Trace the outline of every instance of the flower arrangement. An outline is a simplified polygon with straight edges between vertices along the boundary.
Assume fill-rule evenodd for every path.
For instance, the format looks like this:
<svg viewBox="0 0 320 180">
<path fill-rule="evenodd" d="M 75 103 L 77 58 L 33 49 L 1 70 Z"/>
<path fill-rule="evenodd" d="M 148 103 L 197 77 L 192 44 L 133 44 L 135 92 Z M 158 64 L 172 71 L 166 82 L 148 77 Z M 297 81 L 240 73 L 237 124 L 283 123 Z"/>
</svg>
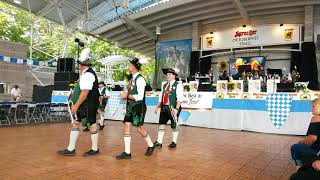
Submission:
<svg viewBox="0 0 320 180">
<path fill-rule="evenodd" d="M 183 88 L 185 92 L 189 92 L 190 90 L 190 84 L 188 83 L 183 83 Z"/>
<path fill-rule="evenodd" d="M 296 92 L 307 92 L 308 91 L 307 86 L 308 86 L 308 82 L 295 82 L 294 87 Z"/>
</svg>

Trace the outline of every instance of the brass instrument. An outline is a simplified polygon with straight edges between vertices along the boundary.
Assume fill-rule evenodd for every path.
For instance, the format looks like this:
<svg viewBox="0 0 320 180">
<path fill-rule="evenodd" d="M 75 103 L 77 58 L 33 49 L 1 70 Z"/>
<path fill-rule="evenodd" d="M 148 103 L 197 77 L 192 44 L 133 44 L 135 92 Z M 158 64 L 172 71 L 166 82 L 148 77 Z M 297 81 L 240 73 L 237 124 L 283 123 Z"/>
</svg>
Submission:
<svg viewBox="0 0 320 180">
<path fill-rule="evenodd" d="M 228 70 L 228 63 L 224 61 L 220 61 L 217 65 L 218 72 L 223 72 Z"/>
</svg>

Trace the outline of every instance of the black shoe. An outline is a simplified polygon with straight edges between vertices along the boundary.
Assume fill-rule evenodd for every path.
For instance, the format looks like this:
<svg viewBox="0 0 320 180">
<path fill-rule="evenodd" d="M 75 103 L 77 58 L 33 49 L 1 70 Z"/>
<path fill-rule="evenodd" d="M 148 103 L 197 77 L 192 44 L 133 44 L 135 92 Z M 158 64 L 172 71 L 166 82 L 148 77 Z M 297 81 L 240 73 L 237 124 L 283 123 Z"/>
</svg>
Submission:
<svg viewBox="0 0 320 180">
<path fill-rule="evenodd" d="M 89 128 L 85 127 L 87 128 L 83 129 L 84 132 L 89 131 Z"/>
<path fill-rule="evenodd" d="M 99 130 L 103 130 L 105 126 L 106 125 L 101 125 L 103 126 L 99 125 L 100 127 Z"/>
<path fill-rule="evenodd" d="M 128 153 L 124 152 L 123 153 L 117 156 L 116 155 L 116 159 L 120 160 L 123 159 L 131 159 L 131 154 L 126 154 Z"/>
<path fill-rule="evenodd" d="M 71 151 L 70 151 L 67 149 L 63 150 L 59 150 L 57 153 L 64 156 L 75 156 L 75 150 Z"/>
<path fill-rule="evenodd" d="M 97 155 L 99 153 L 99 149 L 96 151 L 92 149 L 91 149 L 83 154 L 85 155 L 83 156 L 90 156 Z"/>
<path fill-rule="evenodd" d="M 175 142 L 173 142 L 167 147 L 172 148 L 176 148 L 176 146 L 177 146 Z"/>
<path fill-rule="evenodd" d="M 155 147 L 148 147 L 146 153 L 145 151 L 145 156 L 151 156 L 153 154 L 154 148 Z"/>
<path fill-rule="evenodd" d="M 160 144 L 160 143 L 156 141 L 154 144 L 154 148 L 156 148 L 157 147 L 162 148 L 162 144 Z"/>
</svg>

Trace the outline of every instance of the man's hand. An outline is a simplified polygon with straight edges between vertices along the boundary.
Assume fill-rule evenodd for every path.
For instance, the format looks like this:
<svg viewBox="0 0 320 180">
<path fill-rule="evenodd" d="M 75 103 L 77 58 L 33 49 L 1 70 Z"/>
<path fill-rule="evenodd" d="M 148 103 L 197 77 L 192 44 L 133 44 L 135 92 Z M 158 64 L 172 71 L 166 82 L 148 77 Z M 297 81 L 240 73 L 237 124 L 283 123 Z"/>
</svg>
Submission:
<svg viewBox="0 0 320 180">
<path fill-rule="evenodd" d="M 177 117 L 178 113 L 178 110 L 176 109 L 174 109 L 173 112 L 176 117 Z"/>
<path fill-rule="evenodd" d="M 127 93 L 121 93 L 119 97 L 121 98 L 119 99 L 126 99 L 128 95 Z"/>
<path fill-rule="evenodd" d="M 72 114 L 76 114 L 77 111 L 79 107 L 75 105 L 73 105 L 72 104 L 71 109 Z"/>
<path fill-rule="evenodd" d="M 315 170 L 320 171 L 320 160 L 317 160 L 313 162 L 312 165 L 312 166 Z"/>
</svg>

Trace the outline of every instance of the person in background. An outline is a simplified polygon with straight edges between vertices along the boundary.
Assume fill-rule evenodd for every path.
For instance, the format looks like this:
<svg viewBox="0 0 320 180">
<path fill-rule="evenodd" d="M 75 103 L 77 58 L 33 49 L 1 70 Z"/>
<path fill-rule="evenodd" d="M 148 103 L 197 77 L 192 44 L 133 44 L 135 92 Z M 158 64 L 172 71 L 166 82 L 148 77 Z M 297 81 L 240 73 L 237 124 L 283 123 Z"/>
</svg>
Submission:
<svg viewBox="0 0 320 180">
<path fill-rule="evenodd" d="M 100 93 L 99 101 L 98 116 L 99 114 L 100 118 L 98 122 L 99 122 L 100 129 L 101 131 L 104 127 L 104 118 L 105 108 L 107 104 L 108 100 L 109 97 L 110 99 L 110 94 L 108 90 L 107 89 L 106 85 L 102 80 L 99 84 L 99 95 Z"/>
<path fill-rule="evenodd" d="M 12 97 L 12 100 L 15 101 L 20 101 L 22 98 L 21 90 L 18 85 L 13 85 L 15 86 L 11 89 L 11 93 L 10 93 Z"/>
<path fill-rule="evenodd" d="M 312 101 L 312 114 L 314 115 L 311 119 L 311 121 L 305 138 L 297 143 L 298 144 L 293 144 L 291 147 L 291 157 L 294 162 L 297 166 L 302 166 L 303 164 L 301 160 L 304 156 L 313 156 L 317 154 L 320 149 L 320 143 L 316 143 L 316 141 L 320 142 L 320 98 L 318 98 Z"/>
</svg>

